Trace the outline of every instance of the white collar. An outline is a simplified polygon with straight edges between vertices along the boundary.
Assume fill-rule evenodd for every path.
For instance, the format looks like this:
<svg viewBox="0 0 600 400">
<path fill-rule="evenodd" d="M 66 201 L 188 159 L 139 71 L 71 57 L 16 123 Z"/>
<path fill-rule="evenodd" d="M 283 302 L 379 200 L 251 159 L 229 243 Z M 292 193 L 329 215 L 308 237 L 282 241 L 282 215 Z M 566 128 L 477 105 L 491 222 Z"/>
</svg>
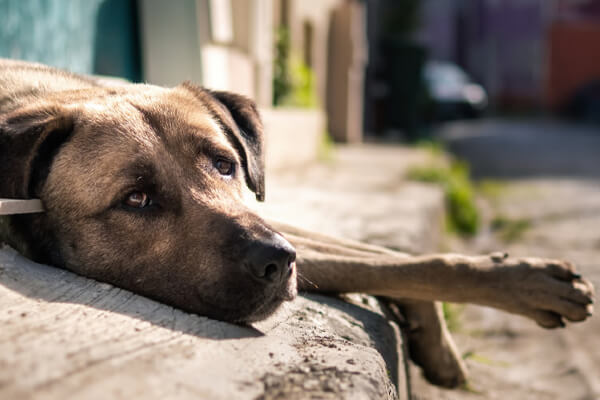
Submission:
<svg viewBox="0 0 600 400">
<path fill-rule="evenodd" d="M 22 199 L 12 199 L 0 198 L 0 215 L 24 214 L 31 213 L 35 213 L 44 212 L 44 209 L 41 200 L 37 199 L 30 199 L 26 200 Z"/>
</svg>

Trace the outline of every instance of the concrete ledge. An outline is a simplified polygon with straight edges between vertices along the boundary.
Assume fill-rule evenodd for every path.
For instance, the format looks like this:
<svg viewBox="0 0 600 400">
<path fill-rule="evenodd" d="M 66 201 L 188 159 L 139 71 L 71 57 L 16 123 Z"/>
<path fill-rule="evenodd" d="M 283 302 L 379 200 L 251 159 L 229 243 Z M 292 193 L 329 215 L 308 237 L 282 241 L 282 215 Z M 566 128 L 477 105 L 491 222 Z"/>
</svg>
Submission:
<svg viewBox="0 0 600 400">
<path fill-rule="evenodd" d="M 428 152 L 401 146 L 385 145 L 356 145 L 352 146 L 337 146 L 329 156 L 331 161 L 307 165 L 303 168 L 282 170 L 268 176 L 265 203 L 253 203 L 259 214 L 274 220 L 278 220 L 310 230 L 385 246 L 411 253 L 431 252 L 438 249 L 445 213 L 443 192 L 439 186 L 408 181 L 404 178 L 407 169 L 416 165 L 429 165 L 431 156 Z"/>
<path fill-rule="evenodd" d="M 397 399 L 397 382 L 403 399 L 407 396 L 406 380 L 401 339 L 397 327 L 385 318 L 377 302 L 368 296 L 350 296 L 353 304 L 329 297 L 308 295 L 286 304 L 275 316 L 252 327 L 237 326 L 185 313 L 126 291 L 55 268 L 30 262 L 8 247 L 0 250 L 0 398 L 7 399 L 162 399 L 166 398 L 189 399 L 302 399 L 314 396 L 324 399 Z"/>
<path fill-rule="evenodd" d="M 285 169 L 303 167 L 317 160 L 319 150 L 326 127 L 326 118 L 324 113 L 317 109 L 273 108 L 260 110 L 266 135 L 266 162 L 268 173 Z"/>
</svg>

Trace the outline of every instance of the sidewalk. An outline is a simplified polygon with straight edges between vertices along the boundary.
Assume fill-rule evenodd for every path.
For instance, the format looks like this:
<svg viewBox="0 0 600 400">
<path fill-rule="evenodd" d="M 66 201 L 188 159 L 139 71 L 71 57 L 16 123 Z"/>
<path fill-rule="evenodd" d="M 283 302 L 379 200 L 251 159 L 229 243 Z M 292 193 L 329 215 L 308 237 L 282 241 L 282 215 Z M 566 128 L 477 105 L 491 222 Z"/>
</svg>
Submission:
<svg viewBox="0 0 600 400">
<path fill-rule="evenodd" d="M 376 299 L 368 296 L 351 295 L 348 302 L 329 297 L 307 294 L 286 305 L 275 316 L 252 327 L 236 326 L 185 313 L 123 290 L 50 267 L 34 264 L 6 247 L 0 251 L 0 372 L 0 398 L 91 399 L 171 398 L 250 399 L 302 399 L 306 398 L 339 399 L 408 398 L 408 382 L 401 338 L 396 325 L 385 319 Z M 426 161 L 427 153 L 400 147 L 365 146 L 336 149 L 331 162 L 311 166 L 304 169 L 277 173 L 268 177 L 267 204 L 258 206 L 265 215 L 321 232 L 383 244 L 403 250 L 418 252 L 436 248 L 443 211 L 442 195 L 438 188 L 404 181 L 403 176 L 407 166 Z"/>
<path fill-rule="evenodd" d="M 332 160 L 313 164 L 303 168 L 277 172 L 267 177 L 266 203 L 256 205 L 261 215 L 323 233 L 367 242 L 413 253 L 437 250 L 441 228 L 440 223 L 444 212 L 442 193 L 435 187 L 405 180 L 406 170 L 412 166 L 428 164 L 430 155 L 428 151 L 395 145 L 366 145 L 337 146 L 331 156 Z"/>
</svg>

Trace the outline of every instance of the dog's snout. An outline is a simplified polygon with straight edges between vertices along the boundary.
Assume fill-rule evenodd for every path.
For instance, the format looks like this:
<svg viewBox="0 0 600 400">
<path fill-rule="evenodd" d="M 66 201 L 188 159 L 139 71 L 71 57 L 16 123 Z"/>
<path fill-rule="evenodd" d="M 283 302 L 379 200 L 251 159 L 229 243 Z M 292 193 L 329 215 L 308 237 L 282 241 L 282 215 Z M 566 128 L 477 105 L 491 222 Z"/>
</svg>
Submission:
<svg viewBox="0 0 600 400">
<path fill-rule="evenodd" d="M 257 278 L 264 283 L 276 283 L 288 278 L 291 274 L 293 269 L 293 263 L 296 258 L 296 254 L 295 250 L 289 242 L 279 235 L 276 234 L 269 238 L 253 243 L 249 251 L 246 265 L 253 277 Z"/>
</svg>

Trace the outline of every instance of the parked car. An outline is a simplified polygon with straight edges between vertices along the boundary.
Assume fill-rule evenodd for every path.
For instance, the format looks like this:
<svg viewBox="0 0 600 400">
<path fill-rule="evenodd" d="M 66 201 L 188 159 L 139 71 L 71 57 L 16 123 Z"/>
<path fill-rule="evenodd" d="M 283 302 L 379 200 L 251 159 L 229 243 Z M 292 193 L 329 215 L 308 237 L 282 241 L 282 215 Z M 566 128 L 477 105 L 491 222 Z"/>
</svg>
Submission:
<svg viewBox="0 0 600 400">
<path fill-rule="evenodd" d="M 430 109 L 428 113 L 433 120 L 448 120 L 480 117 L 486 109 L 488 104 L 488 97 L 484 88 L 472 80 L 465 71 L 458 66 L 450 62 L 430 61 L 426 63 L 423 71 L 424 75 L 424 82 L 430 101 Z"/>
</svg>

